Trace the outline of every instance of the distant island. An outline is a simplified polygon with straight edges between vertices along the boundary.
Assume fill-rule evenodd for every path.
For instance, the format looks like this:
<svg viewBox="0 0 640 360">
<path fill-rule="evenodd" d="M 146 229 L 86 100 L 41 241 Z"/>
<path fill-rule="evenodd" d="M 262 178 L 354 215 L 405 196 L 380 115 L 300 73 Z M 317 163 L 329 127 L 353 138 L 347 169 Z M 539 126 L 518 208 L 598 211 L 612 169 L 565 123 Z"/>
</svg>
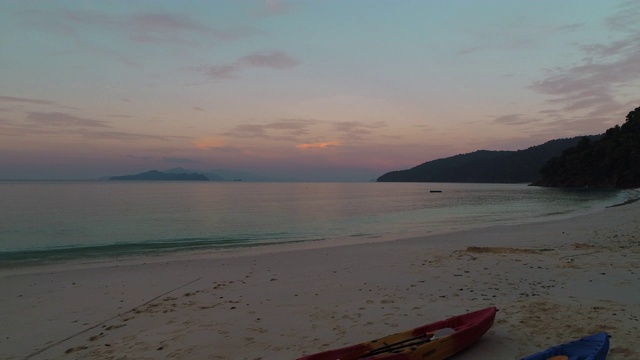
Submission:
<svg viewBox="0 0 640 360">
<path fill-rule="evenodd" d="M 193 169 L 188 169 L 180 167 L 177 167 L 164 170 L 153 170 L 137 174 L 118 176 L 104 176 L 98 180 L 130 180 L 151 181 L 155 180 L 162 181 L 201 181 L 224 182 L 238 181 L 257 182 L 291 182 L 292 180 L 260 175 L 248 172 L 242 171 L 222 169 L 207 170 Z"/>
<path fill-rule="evenodd" d="M 235 181 L 239 180 L 251 182 L 275 182 L 292 181 L 279 178 L 252 173 L 243 171 L 223 169 L 214 169 L 210 170 L 198 169 L 187 169 L 180 167 L 163 170 L 167 173 L 197 173 L 202 174 L 209 178 L 210 181 Z"/>
<path fill-rule="evenodd" d="M 167 173 L 155 170 L 145 172 L 141 173 L 132 175 L 116 176 L 110 177 L 109 180 L 141 181 L 210 181 L 205 175 L 194 173 Z"/>
</svg>

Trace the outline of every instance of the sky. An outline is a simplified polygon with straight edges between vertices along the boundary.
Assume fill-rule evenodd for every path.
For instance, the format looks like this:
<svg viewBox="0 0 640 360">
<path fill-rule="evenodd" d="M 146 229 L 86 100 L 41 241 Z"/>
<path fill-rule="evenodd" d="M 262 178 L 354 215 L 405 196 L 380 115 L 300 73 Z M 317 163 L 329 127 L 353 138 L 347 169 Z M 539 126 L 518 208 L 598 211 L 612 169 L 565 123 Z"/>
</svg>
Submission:
<svg viewBox="0 0 640 360">
<path fill-rule="evenodd" d="M 174 168 L 239 170 L 303 181 L 367 181 L 393 170 L 407 169 L 427 161 L 477 150 L 520 150 L 558 138 L 604 133 L 608 128 L 623 123 L 627 113 L 640 105 L 640 0 L 544 0 L 528 1 L 506 0 L 316 0 L 224 0 L 50 1 L 4 0 L 0 4 L 0 179 L 82 179 Z"/>
</svg>

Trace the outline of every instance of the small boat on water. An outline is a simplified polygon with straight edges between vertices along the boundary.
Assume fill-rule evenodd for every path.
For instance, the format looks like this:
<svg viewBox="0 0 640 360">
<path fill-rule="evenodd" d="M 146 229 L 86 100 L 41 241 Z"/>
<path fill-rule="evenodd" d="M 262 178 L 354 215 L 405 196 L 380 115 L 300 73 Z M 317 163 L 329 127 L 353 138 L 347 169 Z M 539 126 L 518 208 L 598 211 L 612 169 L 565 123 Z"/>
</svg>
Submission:
<svg viewBox="0 0 640 360">
<path fill-rule="evenodd" d="M 608 354 L 609 346 L 609 335 L 605 332 L 600 332 L 595 334 L 547 349 L 547 350 L 531 355 L 521 360 L 571 360 L 575 359 L 584 360 L 604 360 Z"/>
<path fill-rule="evenodd" d="M 490 329 L 493 324 L 497 310 L 494 306 L 485 309 L 452 317 L 433 323 L 371 341 L 302 357 L 297 360 L 353 360 L 357 359 L 384 360 L 440 360 L 448 358 L 474 344 Z"/>
</svg>

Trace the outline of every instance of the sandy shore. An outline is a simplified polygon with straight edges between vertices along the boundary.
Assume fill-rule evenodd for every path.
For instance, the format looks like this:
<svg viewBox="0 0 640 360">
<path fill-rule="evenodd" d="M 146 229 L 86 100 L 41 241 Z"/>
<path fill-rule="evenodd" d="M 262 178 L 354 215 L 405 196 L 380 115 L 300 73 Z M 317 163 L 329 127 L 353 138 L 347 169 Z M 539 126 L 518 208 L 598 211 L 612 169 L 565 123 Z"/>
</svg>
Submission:
<svg viewBox="0 0 640 360">
<path fill-rule="evenodd" d="M 0 359 L 286 359 L 367 340 L 487 306 L 497 306 L 499 310 L 494 326 L 474 347 L 454 358 L 463 360 L 516 359 L 570 339 L 605 330 L 611 334 L 610 360 L 640 359 L 637 344 L 640 332 L 640 201 L 597 213 L 560 221 L 501 227 L 385 242 L 334 247 L 311 248 L 307 245 L 292 245 L 209 254 L 151 258 L 96 264 L 70 264 L 0 270 Z"/>
</svg>

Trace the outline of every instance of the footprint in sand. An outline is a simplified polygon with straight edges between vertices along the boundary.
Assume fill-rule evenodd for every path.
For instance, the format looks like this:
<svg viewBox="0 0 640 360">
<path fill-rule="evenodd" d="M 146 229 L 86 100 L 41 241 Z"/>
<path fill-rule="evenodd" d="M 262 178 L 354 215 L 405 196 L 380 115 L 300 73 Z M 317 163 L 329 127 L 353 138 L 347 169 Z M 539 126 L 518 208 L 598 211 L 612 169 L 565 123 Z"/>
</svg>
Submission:
<svg viewBox="0 0 640 360">
<path fill-rule="evenodd" d="M 65 354 L 69 354 L 74 352 L 88 349 L 88 347 L 86 346 L 78 346 L 78 347 L 66 349 Z"/>
</svg>

